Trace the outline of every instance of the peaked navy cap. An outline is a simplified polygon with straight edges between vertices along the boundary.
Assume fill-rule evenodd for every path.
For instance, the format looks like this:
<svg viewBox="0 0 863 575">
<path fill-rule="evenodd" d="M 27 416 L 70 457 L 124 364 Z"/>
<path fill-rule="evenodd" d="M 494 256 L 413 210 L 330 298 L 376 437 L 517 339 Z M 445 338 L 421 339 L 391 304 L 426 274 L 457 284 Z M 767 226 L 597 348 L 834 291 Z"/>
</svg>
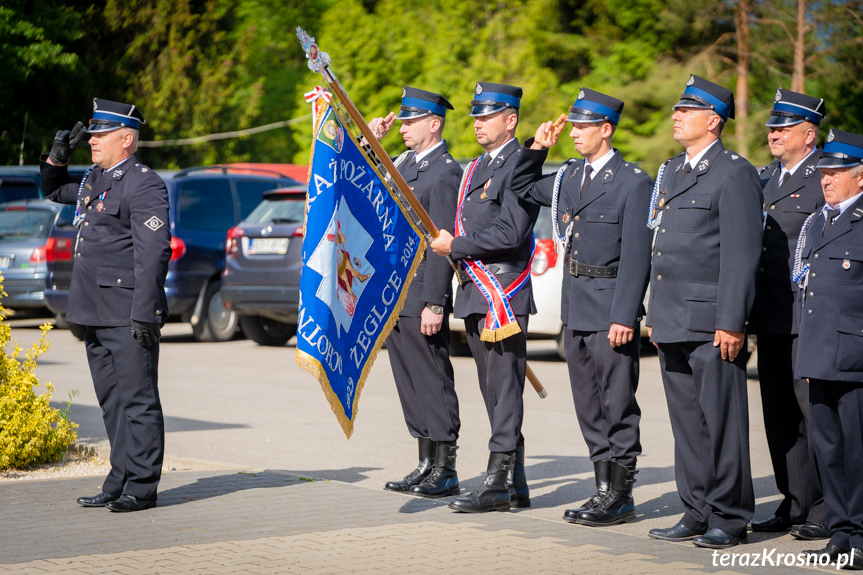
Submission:
<svg viewBox="0 0 863 575">
<path fill-rule="evenodd" d="M 570 115 L 566 118 L 568 122 L 586 123 L 603 122 L 607 121 L 615 125 L 619 123 L 621 113 L 624 107 L 623 101 L 587 88 L 581 88 L 576 100 L 570 110 Z"/>
<path fill-rule="evenodd" d="M 807 121 L 819 126 L 825 112 L 824 100 L 777 87 L 773 108 L 765 125 L 769 127 L 777 127 L 792 126 Z"/>
<path fill-rule="evenodd" d="M 839 130 L 831 129 L 823 149 L 821 153 L 817 168 L 837 168 L 852 167 L 863 163 L 863 136 L 856 134 Z"/>
<path fill-rule="evenodd" d="M 434 114 L 445 117 L 447 109 L 454 109 L 450 102 L 443 96 L 439 94 L 407 86 L 404 86 L 402 100 L 399 113 L 396 118 L 402 120 L 407 119 L 424 117 L 430 114 Z"/>
<path fill-rule="evenodd" d="M 474 100 L 471 101 L 471 110 L 469 115 L 474 117 L 488 115 L 509 108 L 520 109 L 520 100 L 523 93 L 521 88 L 515 86 L 485 82 L 477 82 L 475 91 Z"/>
<path fill-rule="evenodd" d="M 682 108 L 691 108 L 710 109 L 714 111 L 725 121 L 735 117 L 733 92 L 728 89 L 697 76 L 691 75 L 686 88 L 680 98 L 679 102 L 673 106 L 673 109 Z"/>
<path fill-rule="evenodd" d="M 89 123 L 88 132 L 95 133 L 112 131 L 124 127 L 139 129 L 141 123 L 146 123 L 140 110 L 133 105 L 115 102 L 102 99 L 94 98 L 94 109 L 92 118 Z"/>
</svg>

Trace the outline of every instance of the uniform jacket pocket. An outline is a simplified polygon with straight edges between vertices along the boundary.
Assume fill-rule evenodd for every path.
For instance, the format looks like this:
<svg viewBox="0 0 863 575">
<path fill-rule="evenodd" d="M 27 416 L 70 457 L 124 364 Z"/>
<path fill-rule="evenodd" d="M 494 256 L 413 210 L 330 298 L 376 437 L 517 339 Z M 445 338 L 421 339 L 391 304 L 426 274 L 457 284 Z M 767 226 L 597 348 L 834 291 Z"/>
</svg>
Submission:
<svg viewBox="0 0 863 575">
<path fill-rule="evenodd" d="M 839 371 L 859 372 L 863 371 L 863 316 L 848 314 L 839 314 L 837 320 L 838 342 L 836 356 L 836 366 Z"/>
<path fill-rule="evenodd" d="M 718 285 L 713 283 L 693 282 L 685 282 L 686 327 L 688 331 L 711 333 L 715 332 L 716 318 L 716 302 L 718 291 Z"/>
<path fill-rule="evenodd" d="M 104 287 L 113 287 L 134 288 L 135 284 L 135 270 L 113 268 L 97 267 L 96 277 L 97 285 Z"/>
<path fill-rule="evenodd" d="M 785 213 L 800 213 L 808 215 L 816 211 L 817 206 L 817 202 L 813 200 L 794 198 L 789 201 L 784 201 L 781 209 Z"/>
<path fill-rule="evenodd" d="M 618 225 L 619 219 L 619 214 L 617 209 L 613 208 L 587 208 L 582 212 L 585 220 L 585 233 L 587 238 L 594 242 L 602 244 L 610 244 L 615 243 L 619 240 L 620 232 Z"/>
<path fill-rule="evenodd" d="M 710 215 L 712 204 L 712 196 L 703 194 L 685 194 L 680 198 L 680 202 L 676 216 L 678 231 L 691 233 L 706 231 L 710 219 Z"/>
</svg>

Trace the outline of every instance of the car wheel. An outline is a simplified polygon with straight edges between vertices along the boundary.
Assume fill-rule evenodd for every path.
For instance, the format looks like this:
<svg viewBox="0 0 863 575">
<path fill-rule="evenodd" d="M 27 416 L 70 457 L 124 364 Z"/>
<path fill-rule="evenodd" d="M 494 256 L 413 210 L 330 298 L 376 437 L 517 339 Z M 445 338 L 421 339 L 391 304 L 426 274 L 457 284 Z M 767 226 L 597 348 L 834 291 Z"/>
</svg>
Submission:
<svg viewBox="0 0 863 575">
<path fill-rule="evenodd" d="M 261 345 L 270 346 L 282 346 L 296 334 L 297 328 L 296 324 L 283 323 L 269 318 L 258 316 L 239 316 L 239 322 L 240 328 L 248 338 Z"/>
<path fill-rule="evenodd" d="M 559 356 L 563 361 L 567 360 L 565 348 L 564 333 L 565 327 L 562 327 L 560 332 L 555 338 L 556 346 L 556 350 Z"/>
<path fill-rule="evenodd" d="M 201 315 L 198 319 L 197 323 L 192 326 L 194 336 L 197 341 L 206 342 L 217 342 L 228 341 L 234 338 L 237 333 L 238 317 L 234 311 L 227 308 L 221 294 L 221 281 L 212 281 L 204 292 L 201 310 Z"/>
<path fill-rule="evenodd" d="M 70 332 L 78 339 L 83 341 L 85 336 L 86 328 L 87 327 L 77 324 L 70 323 L 66 323 Z"/>
</svg>

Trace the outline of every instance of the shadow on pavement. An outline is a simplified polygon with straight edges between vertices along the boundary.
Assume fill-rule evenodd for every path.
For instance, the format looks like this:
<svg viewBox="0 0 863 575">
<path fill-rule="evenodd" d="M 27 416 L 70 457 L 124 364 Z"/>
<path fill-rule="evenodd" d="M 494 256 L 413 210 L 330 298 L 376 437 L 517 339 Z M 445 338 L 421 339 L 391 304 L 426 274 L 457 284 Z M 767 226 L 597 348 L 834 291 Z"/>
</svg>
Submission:
<svg viewBox="0 0 863 575">
<path fill-rule="evenodd" d="M 159 492 L 158 497 L 158 507 L 169 507 L 223 496 L 249 490 L 276 488 L 303 484 L 303 481 L 293 476 L 282 473 L 265 471 L 261 473 L 236 472 L 199 478 L 194 482 Z"/>
<path fill-rule="evenodd" d="M 322 470 L 266 470 L 264 473 L 270 472 L 287 474 L 305 481 L 338 481 L 344 483 L 356 483 L 368 479 L 368 472 L 381 470 L 383 468 L 374 468 L 352 467 L 351 468 Z"/>
</svg>

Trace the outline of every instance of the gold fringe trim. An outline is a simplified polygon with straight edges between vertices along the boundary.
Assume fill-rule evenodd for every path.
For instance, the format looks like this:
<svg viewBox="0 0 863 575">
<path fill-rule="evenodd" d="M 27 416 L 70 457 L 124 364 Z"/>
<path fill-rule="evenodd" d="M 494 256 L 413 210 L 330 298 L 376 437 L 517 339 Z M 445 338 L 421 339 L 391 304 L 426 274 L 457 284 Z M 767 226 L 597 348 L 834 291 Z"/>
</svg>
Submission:
<svg viewBox="0 0 863 575">
<path fill-rule="evenodd" d="M 355 390 L 352 407 L 353 418 L 348 418 L 326 375 L 326 372 L 320 362 L 312 356 L 298 349 L 295 356 L 296 363 L 318 380 L 332 411 L 336 416 L 347 439 L 351 438 L 355 420 L 358 414 L 358 407 L 360 396 L 373 365 L 385 341 L 398 320 L 399 314 L 403 307 L 411 284 L 422 261 L 422 255 L 426 252 L 427 246 L 424 236 L 405 212 L 404 208 L 392 195 L 388 187 L 384 185 L 389 195 L 396 203 L 405 219 L 411 226 L 419 238 L 419 243 L 409 270 L 405 278 L 402 292 L 369 355 Z M 318 125 L 327 108 L 331 107 L 343 124 L 347 125 L 336 107 L 327 105 L 315 121 L 315 129 L 313 133 L 312 154 L 310 158 L 310 174 Z M 308 216 L 308 199 L 306 209 L 306 219 Z M 296 337 L 303 337 L 299 332 Z M 376 175 L 382 176 L 375 170 Z M 368 156 L 363 153 L 368 161 Z"/>
<path fill-rule="evenodd" d="M 481 341 L 495 343 L 503 340 L 522 331 L 518 323 L 515 321 L 495 330 L 484 328 L 481 334 Z"/>
</svg>

